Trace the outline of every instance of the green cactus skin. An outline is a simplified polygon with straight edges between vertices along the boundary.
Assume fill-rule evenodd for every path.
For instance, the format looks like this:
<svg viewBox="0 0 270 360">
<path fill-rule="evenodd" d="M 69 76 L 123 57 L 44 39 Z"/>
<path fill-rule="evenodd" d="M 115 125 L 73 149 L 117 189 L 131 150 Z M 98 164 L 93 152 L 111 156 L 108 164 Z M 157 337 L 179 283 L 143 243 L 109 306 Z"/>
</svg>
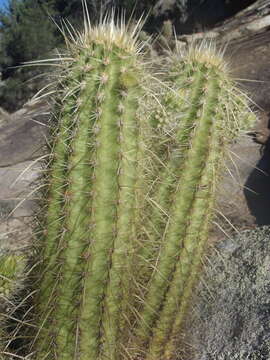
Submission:
<svg viewBox="0 0 270 360">
<path fill-rule="evenodd" d="M 39 330 L 32 345 L 35 360 L 46 359 L 68 360 L 75 359 L 86 360 L 107 359 L 116 360 L 120 359 L 128 332 L 126 319 L 132 299 L 132 281 L 131 271 L 134 255 L 134 223 L 138 176 L 138 161 L 141 157 L 139 144 L 142 131 L 141 121 L 138 116 L 139 100 L 142 92 L 141 81 L 143 77 L 142 67 L 138 60 L 138 50 L 135 41 L 123 25 L 117 28 L 112 22 L 88 29 L 79 37 L 78 42 L 70 46 L 74 60 L 69 68 L 67 77 L 63 80 L 64 94 L 59 113 L 59 126 L 57 139 L 53 151 L 53 158 L 50 170 L 50 183 L 46 227 L 41 243 L 42 258 L 39 269 L 42 275 L 39 286 L 37 313 L 37 319 Z"/>
<path fill-rule="evenodd" d="M 0 308 L 4 307 L 10 304 L 14 295 L 21 289 L 23 283 L 26 264 L 25 258 L 23 255 L 13 254 L 3 254 L 0 258 L 0 295 L 1 303 Z"/>
<path fill-rule="evenodd" d="M 166 92 L 163 98 L 163 105 L 162 109 L 157 109 L 152 117 L 151 125 L 156 128 L 156 132 L 152 146 L 159 160 L 159 163 L 155 172 L 162 175 L 156 181 L 158 185 L 154 189 L 154 194 L 149 196 L 153 198 L 154 205 L 151 210 L 150 221 L 148 227 L 150 229 L 148 238 L 143 243 L 141 249 L 141 256 L 144 260 L 145 264 L 152 264 L 158 257 L 159 248 L 157 240 L 164 231 L 167 224 L 167 216 L 174 196 L 177 179 L 182 170 L 186 154 L 189 148 L 189 140 L 192 129 L 192 123 L 201 105 L 200 104 L 203 93 L 202 88 L 204 81 L 203 74 L 199 73 L 194 78 L 193 87 L 188 86 L 191 76 L 194 72 L 188 64 L 181 65 L 177 72 L 177 79 L 174 74 L 170 76 L 175 83 L 179 96 L 175 96 L 174 90 L 168 93 L 168 86 L 165 88 Z M 141 275 L 143 282 L 147 284 L 153 272 L 149 271 L 149 266 L 142 266 Z M 166 129 L 166 135 L 163 127 L 169 122 L 169 118 L 171 123 L 178 123 L 182 127 L 175 129 Z M 176 140 L 176 145 L 172 150 L 172 135 Z M 182 93 L 185 88 L 185 96 L 192 100 L 187 101 Z M 194 106 L 189 106 L 190 101 Z M 179 120 L 179 112 L 182 116 Z M 178 132 L 174 135 L 175 130 Z M 156 244 L 155 248 L 152 244 Z"/>
<path fill-rule="evenodd" d="M 152 226 L 160 235 L 156 242 L 160 247 L 156 246 L 154 260 L 158 259 L 148 280 L 147 294 L 140 315 L 141 319 L 136 331 L 138 351 L 145 360 L 171 360 L 176 358 L 175 338 L 181 333 L 182 324 L 187 312 L 195 282 L 199 274 L 201 259 L 208 236 L 209 225 L 213 214 L 216 186 L 228 143 L 239 131 L 248 127 L 253 119 L 245 106 L 246 100 L 238 94 L 226 71 L 222 58 L 217 55 L 213 49 L 201 46 L 201 48 L 192 48 L 185 59 L 174 61 L 171 70 L 172 85 L 171 106 L 174 110 L 173 116 L 168 115 L 167 124 L 162 125 L 165 134 L 169 134 L 169 159 L 153 195 L 154 203 L 158 205 L 154 213 Z M 179 86 L 179 79 L 183 80 L 183 65 L 187 79 Z M 168 131 L 175 126 L 175 121 L 179 123 L 178 130 Z M 177 110 L 177 100 L 180 104 Z"/>
<path fill-rule="evenodd" d="M 7 341 L 10 340 L 8 334 L 5 330 L 6 323 L 12 313 L 16 307 L 17 303 L 16 301 L 16 296 L 23 287 L 26 274 L 26 258 L 23 254 L 9 253 L 5 253 L 0 256 L 0 359 L 6 360 L 9 358 L 6 354 L 8 353 L 7 345 Z"/>
</svg>

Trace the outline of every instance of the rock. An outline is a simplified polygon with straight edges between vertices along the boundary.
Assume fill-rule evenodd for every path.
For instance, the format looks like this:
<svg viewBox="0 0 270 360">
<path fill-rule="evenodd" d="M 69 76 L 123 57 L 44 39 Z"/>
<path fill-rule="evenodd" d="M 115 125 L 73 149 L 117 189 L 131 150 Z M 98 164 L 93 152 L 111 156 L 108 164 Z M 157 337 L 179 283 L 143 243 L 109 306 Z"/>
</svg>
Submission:
<svg viewBox="0 0 270 360">
<path fill-rule="evenodd" d="M 11 118 L 10 114 L 2 108 L 0 106 L 0 127 L 10 122 L 10 118 Z"/>
<path fill-rule="evenodd" d="M 252 23 L 247 25 L 246 28 L 251 31 L 256 32 L 260 31 L 270 26 L 270 15 L 269 15 L 267 16 L 266 16 L 253 22 Z"/>
<path fill-rule="evenodd" d="M 40 166 L 37 161 L 27 161 L 14 165 L 0 168 L 1 187 L 0 190 L 0 200 L 19 200 L 23 198 L 32 190 L 31 184 L 37 179 Z"/>
<path fill-rule="evenodd" d="M 261 34 L 256 34 L 242 41 L 233 43 L 228 45 L 226 54 L 233 75 L 241 85 L 242 88 L 247 92 L 249 97 L 250 97 L 255 108 L 259 109 L 259 111 L 263 110 L 267 114 L 270 110 L 270 69 L 269 65 L 270 47 L 269 38 L 270 32 L 266 31 Z"/>
<path fill-rule="evenodd" d="M 217 215 L 218 223 L 224 229 L 226 233 L 230 233 L 234 230 L 233 226 L 235 226 L 238 230 L 252 227 L 256 221 L 248 206 L 244 189 L 245 189 L 245 184 L 249 176 L 253 171 L 259 160 L 261 158 L 260 145 L 254 142 L 251 137 L 244 135 L 237 142 L 230 147 L 228 157 L 221 182 L 218 188 Z M 224 237 L 224 233 L 216 231 L 222 239 Z"/>
<path fill-rule="evenodd" d="M 9 115 L 9 120 L 0 122 L 0 180 L 1 184 L 0 191 L 0 252 L 8 250 L 23 250 L 28 248 L 32 245 L 33 236 L 32 231 L 33 215 L 37 206 L 37 198 L 39 194 L 36 190 L 40 185 L 39 179 L 41 167 L 39 160 L 40 157 L 44 156 L 44 146 L 46 142 L 45 138 L 48 132 L 48 104 L 37 102 L 30 102 L 17 112 Z"/>
<path fill-rule="evenodd" d="M 35 159 L 43 153 L 43 147 L 45 143 L 45 139 L 48 133 L 48 128 L 47 124 L 48 118 L 48 106 L 46 103 L 36 102 L 38 103 L 33 102 L 31 107 L 29 102 L 25 107 L 10 115 L 9 121 L 0 123 L 0 167 L 4 167 L 22 162 L 28 160 Z"/>
<path fill-rule="evenodd" d="M 262 227 L 251 231 L 245 231 L 237 236 L 232 240 L 225 240 L 219 243 L 209 256 L 206 263 L 206 268 L 203 279 L 200 283 L 193 313 L 193 321 L 189 320 L 188 325 L 189 340 L 196 354 L 193 360 L 270 360 L 270 296 L 270 227 Z"/>
<path fill-rule="evenodd" d="M 11 217 L 11 218 L 4 220 L 0 220 L 0 254 L 7 251 L 14 251 L 18 252 L 18 251 L 22 252 L 30 249 L 33 240 L 32 225 L 32 219 L 28 217 L 19 218 L 15 218 Z"/>
<path fill-rule="evenodd" d="M 153 9 L 153 12 L 154 16 L 164 16 L 165 14 L 166 13 L 173 10 L 175 6 L 176 2 L 176 0 L 159 0 L 156 4 Z"/>
<path fill-rule="evenodd" d="M 33 228 L 30 225 L 33 220 L 34 211 L 37 207 L 36 200 L 38 195 L 35 191 L 39 185 L 37 180 L 40 174 L 40 165 L 33 161 L 28 161 L 8 167 L 0 168 L 0 180 L 1 182 L 0 195 L 0 250 L 8 248 L 12 249 L 30 246 L 32 239 L 31 233 Z"/>
</svg>

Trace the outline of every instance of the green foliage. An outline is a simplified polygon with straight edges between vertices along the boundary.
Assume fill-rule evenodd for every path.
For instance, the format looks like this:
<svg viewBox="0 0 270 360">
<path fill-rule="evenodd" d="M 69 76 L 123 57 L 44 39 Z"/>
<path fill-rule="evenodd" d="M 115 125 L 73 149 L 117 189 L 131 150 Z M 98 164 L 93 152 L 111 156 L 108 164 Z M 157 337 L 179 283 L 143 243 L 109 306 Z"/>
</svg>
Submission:
<svg viewBox="0 0 270 360">
<path fill-rule="evenodd" d="M 8 11 L 0 13 L 0 30 L 1 36 L 0 59 L 0 66 L 2 73 L 2 83 L 0 95 L 1 106 L 9 110 L 13 110 L 21 106 L 28 99 L 36 93 L 37 89 L 41 87 L 41 83 L 37 81 L 30 83 L 25 81 L 41 73 L 45 69 L 31 68 L 15 68 L 25 62 L 40 59 L 48 56 L 50 51 L 56 46 L 55 27 L 51 20 L 49 19 L 45 9 L 41 8 L 36 1 L 28 0 L 21 1 L 13 0 L 9 4 Z M 51 11 L 47 7 L 46 11 Z"/>
<path fill-rule="evenodd" d="M 33 69 L 29 70 L 29 69 L 19 69 L 15 71 L 12 75 L 2 82 L 0 89 L 0 99 L 2 107 L 10 111 L 14 111 L 23 106 L 27 100 L 35 94 L 41 88 L 44 83 L 43 76 L 39 81 L 35 77 L 41 75 L 39 74 L 43 72 L 39 69 Z"/>
<path fill-rule="evenodd" d="M 22 62 L 32 60 L 40 57 L 40 54 L 45 54 L 51 49 L 54 44 L 53 33 L 54 29 L 52 24 L 43 10 L 37 3 L 36 1 L 27 0 L 23 1 L 17 1 L 13 0 L 9 6 L 8 13 L 2 13 L 0 19 L 2 25 L 1 29 L 2 33 L 2 48 L 3 54 L 8 60 L 8 64 L 12 66 Z"/>
<path fill-rule="evenodd" d="M 51 52 L 54 48 L 63 46 L 63 39 L 61 35 L 53 21 L 62 28 L 62 20 L 68 20 L 76 29 L 81 29 L 83 16 L 82 11 L 81 0 L 47 0 L 43 1 L 31 0 L 10 0 L 8 4 L 8 10 L 0 12 L 0 33 L 1 37 L 0 50 L 0 69 L 2 73 L 2 85 L 0 88 L 0 100 L 1 106 L 10 111 L 18 109 L 46 83 L 35 78 L 41 73 L 53 69 L 30 67 L 17 69 L 24 62 L 36 60 L 49 57 Z M 125 11 L 127 18 L 132 14 L 140 17 L 143 11 L 147 12 L 152 4 L 152 0 L 143 4 L 132 1 L 110 1 L 104 2 L 88 0 L 86 3 L 89 8 L 92 21 L 96 22 L 99 18 L 101 13 L 116 8 L 116 12 L 123 10 Z M 36 79 L 30 82 L 31 78 Z"/>
</svg>

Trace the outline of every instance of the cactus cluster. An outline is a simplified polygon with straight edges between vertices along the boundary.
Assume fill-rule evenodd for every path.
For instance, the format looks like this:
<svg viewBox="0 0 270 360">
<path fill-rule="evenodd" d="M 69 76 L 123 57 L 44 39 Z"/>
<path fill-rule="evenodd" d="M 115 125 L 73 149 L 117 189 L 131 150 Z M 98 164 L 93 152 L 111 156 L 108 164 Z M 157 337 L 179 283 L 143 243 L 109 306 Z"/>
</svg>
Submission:
<svg viewBox="0 0 270 360">
<path fill-rule="evenodd" d="M 253 118 L 247 109 L 246 100 L 236 89 L 222 58 L 211 46 L 193 47 L 184 54 L 171 54 L 163 63 L 166 68 L 157 80 L 147 66 L 138 41 L 139 27 L 129 31 L 122 23 L 116 24 L 111 20 L 106 19 L 100 26 L 93 27 L 86 21 L 85 29 L 69 46 L 71 57 L 61 76 L 57 90 L 58 100 L 54 115 L 57 119 L 48 171 L 49 182 L 43 233 L 38 242 L 39 261 L 32 275 L 36 281 L 35 314 L 36 330 L 30 348 L 34 360 L 125 360 L 174 360 L 179 352 L 179 337 L 190 306 L 194 285 L 200 272 L 201 260 L 214 210 L 216 187 L 228 144 L 241 131 L 250 125 Z"/>
</svg>

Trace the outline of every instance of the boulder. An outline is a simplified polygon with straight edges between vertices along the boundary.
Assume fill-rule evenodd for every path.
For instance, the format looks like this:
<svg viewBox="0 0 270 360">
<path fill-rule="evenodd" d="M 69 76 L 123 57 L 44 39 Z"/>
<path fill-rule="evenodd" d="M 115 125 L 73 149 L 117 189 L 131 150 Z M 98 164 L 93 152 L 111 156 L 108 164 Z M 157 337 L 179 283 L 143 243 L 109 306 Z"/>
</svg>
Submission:
<svg viewBox="0 0 270 360">
<path fill-rule="evenodd" d="M 47 124 L 48 118 L 48 104 L 36 101 L 28 103 L 21 109 L 10 115 L 8 121 L 0 122 L 0 167 L 5 167 L 29 160 L 35 159 L 40 156 L 43 152 L 46 137 L 48 133 L 48 128 Z"/>
<path fill-rule="evenodd" d="M 247 230 L 231 239 L 220 241 L 205 261 L 206 265 L 204 275 L 199 285 L 197 296 L 193 310 L 193 318 L 188 320 L 187 336 L 195 354 L 194 360 L 265 360 L 270 359 L 270 325 L 269 321 L 270 307 L 270 227 L 260 227 L 254 230 Z"/>
<path fill-rule="evenodd" d="M 48 130 L 49 108 L 46 103 L 36 102 L 29 102 L 20 110 L 12 114 L 4 113 L 5 117 L 5 121 L 0 121 L 0 181 L 1 185 L 0 190 L 0 252 L 11 250 L 23 250 L 31 246 L 32 238 L 32 231 L 33 215 L 37 206 L 38 189 L 40 185 L 39 179 L 42 162 L 38 161 L 46 156 L 44 152 Z M 0 113 L 0 120 L 3 118 Z"/>
</svg>

